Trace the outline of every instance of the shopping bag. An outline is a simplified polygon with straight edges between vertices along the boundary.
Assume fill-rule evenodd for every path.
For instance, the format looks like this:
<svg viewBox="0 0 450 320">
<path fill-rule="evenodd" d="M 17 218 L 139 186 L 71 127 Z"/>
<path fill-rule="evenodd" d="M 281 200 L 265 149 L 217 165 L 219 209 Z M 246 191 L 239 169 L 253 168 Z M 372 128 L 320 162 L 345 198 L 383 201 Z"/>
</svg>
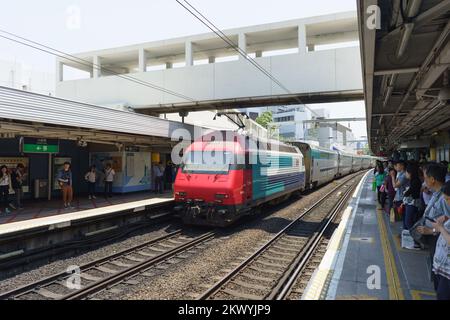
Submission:
<svg viewBox="0 0 450 320">
<path fill-rule="evenodd" d="M 394 208 L 391 208 L 390 213 L 390 221 L 391 223 L 395 223 L 396 221 L 396 214 Z"/>
<path fill-rule="evenodd" d="M 376 181 L 374 180 L 372 184 L 372 191 L 376 191 L 377 190 Z"/>
<path fill-rule="evenodd" d="M 414 249 L 414 239 L 411 235 L 409 230 L 403 230 L 401 236 L 401 247 L 403 248 L 410 249 Z"/>
</svg>

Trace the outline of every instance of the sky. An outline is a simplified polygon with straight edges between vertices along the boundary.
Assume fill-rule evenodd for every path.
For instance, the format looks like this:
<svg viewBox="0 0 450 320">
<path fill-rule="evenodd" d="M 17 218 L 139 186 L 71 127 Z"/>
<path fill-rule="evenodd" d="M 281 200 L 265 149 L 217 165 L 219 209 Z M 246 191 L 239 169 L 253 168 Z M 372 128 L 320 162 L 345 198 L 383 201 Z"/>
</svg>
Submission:
<svg viewBox="0 0 450 320">
<path fill-rule="evenodd" d="M 17 0 L 13 1 L 3 1 L 0 13 L 0 29 L 10 32 L 68 53 L 74 53 L 107 48 L 209 32 L 209 30 L 186 11 L 174 0 L 129 0 L 125 1 L 113 0 L 42 0 L 38 1 L 28 0 Z M 203 13 L 221 29 L 233 28 L 347 11 L 356 10 L 356 0 L 229 0 L 190 0 L 189 2 Z M 54 73 L 55 57 L 0 38 L 0 60 L 23 62 L 34 69 Z M 332 117 L 363 117 L 365 114 L 363 102 L 335 104 L 326 106 L 330 111 Z M 355 123 L 351 125 L 357 137 L 366 136 L 366 127 L 364 123 Z M 314 105 L 313 108 L 323 108 L 323 105 Z"/>
</svg>

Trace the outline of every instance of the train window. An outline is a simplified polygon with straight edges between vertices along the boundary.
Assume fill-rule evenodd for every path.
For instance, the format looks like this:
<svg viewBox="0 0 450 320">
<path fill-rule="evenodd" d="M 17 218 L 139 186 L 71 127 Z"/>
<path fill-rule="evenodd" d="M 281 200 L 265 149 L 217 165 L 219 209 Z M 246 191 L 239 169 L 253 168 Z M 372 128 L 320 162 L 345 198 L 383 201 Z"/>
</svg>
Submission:
<svg viewBox="0 0 450 320">
<path fill-rule="evenodd" d="M 232 152 L 222 151 L 200 152 L 202 151 L 192 151 L 187 153 L 184 159 L 182 168 L 184 173 L 205 173 L 212 174 L 210 173 L 227 174 L 231 164 L 235 164 L 237 160 L 235 156 Z"/>
</svg>

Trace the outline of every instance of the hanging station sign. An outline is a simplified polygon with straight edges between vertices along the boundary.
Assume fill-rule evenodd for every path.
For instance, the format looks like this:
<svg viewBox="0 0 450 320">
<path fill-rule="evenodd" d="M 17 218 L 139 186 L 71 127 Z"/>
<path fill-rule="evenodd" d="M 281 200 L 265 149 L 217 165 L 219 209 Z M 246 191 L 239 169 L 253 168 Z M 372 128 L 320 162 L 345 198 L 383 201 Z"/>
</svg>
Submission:
<svg viewBox="0 0 450 320">
<path fill-rule="evenodd" d="M 21 151 L 24 153 L 35 153 L 54 154 L 59 153 L 59 139 L 33 138 L 23 137 L 20 141 Z"/>
</svg>

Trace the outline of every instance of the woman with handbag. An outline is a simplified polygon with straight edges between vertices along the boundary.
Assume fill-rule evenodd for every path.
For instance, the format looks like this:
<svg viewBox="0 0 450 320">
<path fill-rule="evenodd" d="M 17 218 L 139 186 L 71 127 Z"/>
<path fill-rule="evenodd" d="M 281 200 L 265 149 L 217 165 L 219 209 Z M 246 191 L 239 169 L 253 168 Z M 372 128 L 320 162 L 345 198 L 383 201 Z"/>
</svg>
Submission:
<svg viewBox="0 0 450 320">
<path fill-rule="evenodd" d="M 395 169 L 394 168 L 390 168 L 388 174 L 385 179 L 384 186 L 385 184 L 385 191 L 387 195 L 388 203 L 388 208 L 387 212 L 389 215 L 394 206 L 394 200 L 396 192 L 394 186 L 395 180 L 397 173 Z"/>
<path fill-rule="evenodd" d="M 0 195 L 2 207 L 5 214 L 9 214 L 10 213 L 9 206 L 9 194 L 12 189 L 12 182 L 10 173 L 8 172 L 8 168 L 4 165 L 0 167 Z"/>
</svg>

